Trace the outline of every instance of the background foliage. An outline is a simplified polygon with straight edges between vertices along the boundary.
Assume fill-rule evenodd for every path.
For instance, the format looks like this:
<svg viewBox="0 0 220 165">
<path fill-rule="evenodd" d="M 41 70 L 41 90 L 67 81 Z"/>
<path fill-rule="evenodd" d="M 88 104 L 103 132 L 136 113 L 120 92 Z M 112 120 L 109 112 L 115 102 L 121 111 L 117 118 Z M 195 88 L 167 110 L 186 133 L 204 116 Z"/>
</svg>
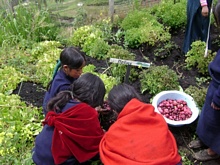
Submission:
<svg viewBox="0 0 220 165">
<path fill-rule="evenodd" d="M 52 76 L 52 72 L 61 51 L 66 46 L 74 45 L 80 47 L 86 54 L 86 55 L 99 60 L 105 60 L 108 65 L 104 72 L 97 72 L 95 66 L 89 64 L 84 68 L 84 72 L 91 72 L 97 74 L 104 82 L 108 93 L 113 86 L 123 81 L 127 66 L 109 63 L 109 58 L 117 58 L 131 60 L 136 60 L 134 54 L 131 53 L 133 48 L 140 48 L 144 45 L 149 46 L 159 45 L 160 49 L 155 50 L 155 54 L 160 58 L 168 57 L 161 53 L 176 47 L 170 42 L 172 29 L 183 28 L 186 22 L 186 2 L 181 0 L 174 4 L 174 0 L 161 0 L 161 2 L 150 8 L 142 5 L 140 1 L 136 0 L 132 1 L 118 0 L 115 1 L 115 8 L 114 21 L 112 22 L 108 16 L 108 4 L 103 0 L 89 0 L 77 1 L 66 0 L 62 2 L 47 0 L 47 5 L 41 4 L 36 5 L 34 1 L 30 0 L 29 3 L 23 3 L 16 5 L 14 14 L 7 6 L 6 1 L 1 1 L 0 6 L 1 10 L 0 21 L 0 85 L 0 164 L 4 165 L 13 164 L 32 164 L 31 153 L 34 143 L 34 139 L 41 130 L 41 122 L 43 118 L 42 109 L 22 102 L 19 96 L 11 94 L 18 86 L 21 82 L 30 81 L 41 84 L 45 88 Z M 153 96 L 162 90 L 179 89 L 179 80 L 180 76 L 177 73 L 166 66 L 153 66 L 146 70 L 140 67 L 132 67 L 130 74 L 129 81 L 134 81 L 140 77 L 140 87 L 143 92 L 149 92 Z M 187 56 L 187 59 L 184 64 L 188 69 L 198 67 L 201 73 L 205 73 L 206 65 L 202 63 L 198 64 L 202 60 L 202 56 L 199 57 L 194 48 Z M 199 106 L 202 106 L 206 89 L 202 88 L 199 83 L 198 87 L 191 87 L 185 91 L 189 94 L 193 94 Z M 191 163 L 183 158 L 185 165 Z M 79 2 L 83 2 L 81 6 L 77 5 Z M 100 164 L 99 160 L 93 164 Z M 194 95 L 199 92 L 199 96 Z M 148 57 L 144 58 L 149 61 Z M 100 10 L 96 10 L 98 6 Z"/>
</svg>

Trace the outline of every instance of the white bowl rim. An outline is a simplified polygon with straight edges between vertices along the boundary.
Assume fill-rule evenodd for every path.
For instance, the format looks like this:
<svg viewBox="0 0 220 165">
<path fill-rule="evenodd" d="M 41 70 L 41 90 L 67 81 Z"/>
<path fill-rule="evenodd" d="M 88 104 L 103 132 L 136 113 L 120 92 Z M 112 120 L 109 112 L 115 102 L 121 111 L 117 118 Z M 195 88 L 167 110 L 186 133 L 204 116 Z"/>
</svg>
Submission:
<svg viewBox="0 0 220 165">
<path fill-rule="evenodd" d="M 157 100 L 162 96 L 166 94 L 178 94 L 182 95 L 186 98 L 192 101 L 192 104 L 194 104 L 193 113 L 191 117 L 190 118 L 183 121 L 179 121 L 171 120 L 162 115 L 167 123 L 170 125 L 177 126 L 189 124 L 196 120 L 199 114 L 199 110 L 197 105 L 195 103 L 194 99 L 189 95 L 184 92 L 175 90 L 170 90 L 166 91 L 163 91 L 157 94 L 153 99 L 152 104 L 154 107 L 156 112 L 160 114 L 162 114 L 158 111 L 157 106 L 158 106 L 157 104 Z"/>
</svg>

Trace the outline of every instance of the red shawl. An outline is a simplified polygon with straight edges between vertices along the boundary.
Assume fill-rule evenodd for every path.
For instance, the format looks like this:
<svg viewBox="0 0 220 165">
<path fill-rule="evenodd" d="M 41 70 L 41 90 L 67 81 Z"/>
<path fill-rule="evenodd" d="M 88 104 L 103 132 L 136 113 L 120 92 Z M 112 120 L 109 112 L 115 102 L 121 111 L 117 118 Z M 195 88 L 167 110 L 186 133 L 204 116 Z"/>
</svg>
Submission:
<svg viewBox="0 0 220 165">
<path fill-rule="evenodd" d="M 150 104 L 146 104 L 137 100 L 138 99 L 132 99 L 124 108 L 119 115 L 117 120 L 110 128 L 105 134 L 102 139 L 99 146 L 101 161 L 106 165 L 174 165 L 180 162 L 181 158 L 178 153 L 176 142 L 173 135 L 169 130 L 167 124 L 161 115 L 155 112 L 154 111 L 154 107 Z"/>
<path fill-rule="evenodd" d="M 52 153 L 55 163 L 55 164 L 59 164 L 67 160 L 70 156 L 74 156 L 80 163 L 88 160 L 98 154 L 98 149 L 99 143 L 104 133 L 100 125 L 98 118 L 98 114 L 95 109 L 84 103 L 81 103 L 73 107 L 62 113 L 58 114 L 52 111 L 48 112 L 48 113 L 43 124 L 47 124 L 50 126 L 54 126 L 54 130 L 52 142 Z"/>
</svg>

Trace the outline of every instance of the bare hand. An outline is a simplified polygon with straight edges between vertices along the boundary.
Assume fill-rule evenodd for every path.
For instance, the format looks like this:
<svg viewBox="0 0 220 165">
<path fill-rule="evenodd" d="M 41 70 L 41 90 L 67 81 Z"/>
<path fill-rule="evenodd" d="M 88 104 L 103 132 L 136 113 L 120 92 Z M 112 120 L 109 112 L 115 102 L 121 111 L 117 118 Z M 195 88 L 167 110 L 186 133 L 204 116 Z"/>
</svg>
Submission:
<svg viewBox="0 0 220 165">
<path fill-rule="evenodd" d="M 220 110 L 220 107 L 217 107 L 212 101 L 211 106 L 214 110 Z"/>
<path fill-rule="evenodd" d="M 202 13 L 201 11 L 202 16 L 207 17 L 209 13 L 209 11 L 208 6 L 203 6 L 202 9 Z"/>
</svg>

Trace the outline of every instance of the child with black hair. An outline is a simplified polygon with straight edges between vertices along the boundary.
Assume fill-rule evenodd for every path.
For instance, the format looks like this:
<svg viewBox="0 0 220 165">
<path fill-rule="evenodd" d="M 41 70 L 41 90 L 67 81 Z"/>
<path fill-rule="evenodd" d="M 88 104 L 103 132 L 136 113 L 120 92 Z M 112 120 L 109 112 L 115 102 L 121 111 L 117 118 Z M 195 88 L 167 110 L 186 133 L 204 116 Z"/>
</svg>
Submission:
<svg viewBox="0 0 220 165">
<path fill-rule="evenodd" d="M 118 115 L 117 120 L 111 125 L 109 129 L 104 135 L 101 141 L 99 146 L 100 156 L 101 160 L 104 165 L 145 165 L 149 164 L 154 165 L 182 165 L 180 154 L 179 156 L 177 145 L 174 137 L 170 131 L 166 122 L 162 115 L 154 111 L 154 107 L 150 104 L 144 103 L 141 97 L 133 87 L 129 85 L 125 84 L 119 84 L 111 89 L 108 95 L 108 102 L 111 109 L 115 111 Z"/>
<path fill-rule="evenodd" d="M 45 94 L 43 102 L 43 112 L 45 116 L 46 114 L 46 108 L 47 102 L 59 92 L 64 90 L 68 90 L 71 84 L 82 74 L 82 70 L 85 65 L 85 58 L 84 54 L 74 47 L 66 47 L 68 48 L 64 48 L 60 55 L 60 60 L 59 60 L 55 69 L 55 71 L 53 74 L 53 78 L 48 85 L 46 94 Z M 59 68 L 60 66 L 60 70 Z"/>
<path fill-rule="evenodd" d="M 95 109 L 95 107 L 102 105 L 103 101 L 106 91 L 103 81 L 97 76 L 91 73 L 85 73 L 76 80 L 71 86 L 71 90 L 61 91 L 53 98 L 48 102 L 47 107 L 48 112 L 43 123 L 44 127 L 40 133 L 36 138 L 35 142 L 35 146 L 33 150 L 33 160 L 36 165 L 55 165 L 53 164 L 72 165 L 85 164 L 89 160 L 97 156 L 98 152 L 99 143 L 104 133 L 101 127 L 100 123 L 98 119 L 98 113 Z"/>
</svg>

